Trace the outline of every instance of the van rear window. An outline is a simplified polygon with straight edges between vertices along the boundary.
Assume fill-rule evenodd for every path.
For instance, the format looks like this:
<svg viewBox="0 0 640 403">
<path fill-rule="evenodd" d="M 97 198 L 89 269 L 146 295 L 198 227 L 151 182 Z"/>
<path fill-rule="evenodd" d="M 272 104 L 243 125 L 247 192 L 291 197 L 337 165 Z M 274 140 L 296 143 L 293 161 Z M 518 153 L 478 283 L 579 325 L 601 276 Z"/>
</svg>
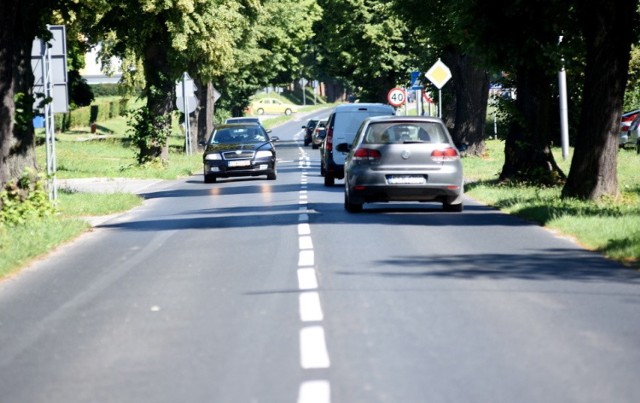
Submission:
<svg viewBox="0 0 640 403">
<path fill-rule="evenodd" d="M 348 113 L 344 113 L 336 114 L 335 117 L 334 130 L 338 133 L 354 133 L 357 131 L 364 120 L 369 117 L 392 115 L 391 113 L 382 113 L 373 111 L 363 110 L 365 111 L 359 110 Z"/>
</svg>

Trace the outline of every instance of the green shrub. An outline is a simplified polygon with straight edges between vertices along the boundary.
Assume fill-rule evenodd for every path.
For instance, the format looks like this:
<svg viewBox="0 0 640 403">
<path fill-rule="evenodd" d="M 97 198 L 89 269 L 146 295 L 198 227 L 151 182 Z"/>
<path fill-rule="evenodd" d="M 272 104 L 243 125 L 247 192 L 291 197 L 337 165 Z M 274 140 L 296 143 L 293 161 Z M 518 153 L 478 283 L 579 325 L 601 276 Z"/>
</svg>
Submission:
<svg viewBox="0 0 640 403">
<path fill-rule="evenodd" d="M 156 162 L 156 158 L 160 156 L 163 148 L 167 143 L 171 129 L 171 115 L 156 115 L 145 106 L 129 113 L 129 124 L 128 139 L 137 147 L 136 156 L 137 162 L 141 165 Z"/>
<path fill-rule="evenodd" d="M 4 189 L 0 193 L 0 223 L 9 226 L 21 225 L 39 218 L 51 216 L 55 213 L 55 209 L 49 200 L 48 194 L 45 190 L 44 181 L 31 171 L 26 171 L 20 179 L 16 181 L 12 181 L 6 184 Z"/>
<path fill-rule="evenodd" d="M 95 96 L 98 97 L 115 97 L 121 95 L 119 85 L 117 84 L 92 84 L 91 87 Z"/>
</svg>

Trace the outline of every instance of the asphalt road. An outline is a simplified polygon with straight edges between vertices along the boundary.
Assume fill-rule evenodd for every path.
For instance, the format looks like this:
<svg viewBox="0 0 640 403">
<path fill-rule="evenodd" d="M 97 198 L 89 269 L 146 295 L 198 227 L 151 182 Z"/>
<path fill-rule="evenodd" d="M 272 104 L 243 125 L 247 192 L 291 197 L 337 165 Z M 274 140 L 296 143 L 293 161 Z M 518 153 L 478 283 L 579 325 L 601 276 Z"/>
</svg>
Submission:
<svg viewBox="0 0 640 403">
<path fill-rule="evenodd" d="M 331 188 L 324 187 L 319 171 L 318 150 L 303 147 L 299 120 L 273 130 L 280 137 L 278 179 L 231 179 L 204 185 L 201 174 L 182 180 L 151 184 L 140 191 L 147 199 L 143 206 L 109 220 L 0 285 L 0 400 L 8 402 L 295 402 L 640 402 L 640 347 L 640 275 L 541 228 L 469 200 L 463 213 L 443 213 L 440 205 L 407 203 L 366 205 L 363 214 L 347 214 L 343 208 L 342 180 Z"/>
</svg>

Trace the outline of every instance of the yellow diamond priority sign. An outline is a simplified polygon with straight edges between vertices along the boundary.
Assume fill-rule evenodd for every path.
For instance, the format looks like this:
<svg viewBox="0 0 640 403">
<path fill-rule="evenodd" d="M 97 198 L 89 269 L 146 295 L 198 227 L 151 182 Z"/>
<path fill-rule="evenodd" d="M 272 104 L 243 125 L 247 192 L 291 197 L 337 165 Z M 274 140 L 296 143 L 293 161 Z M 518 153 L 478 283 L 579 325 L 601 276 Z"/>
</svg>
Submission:
<svg viewBox="0 0 640 403">
<path fill-rule="evenodd" d="M 439 59 L 425 74 L 426 78 L 430 80 L 439 90 L 449 81 L 452 76 L 450 69 Z"/>
</svg>

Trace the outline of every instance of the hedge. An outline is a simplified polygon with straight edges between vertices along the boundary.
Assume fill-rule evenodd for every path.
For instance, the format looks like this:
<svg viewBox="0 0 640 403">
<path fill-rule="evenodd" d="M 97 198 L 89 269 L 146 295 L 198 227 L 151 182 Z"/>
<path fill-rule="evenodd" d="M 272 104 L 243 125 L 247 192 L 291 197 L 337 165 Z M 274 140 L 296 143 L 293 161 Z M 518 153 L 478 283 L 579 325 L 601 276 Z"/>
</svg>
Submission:
<svg viewBox="0 0 640 403">
<path fill-rule="evenodd" d="M 107 99 L 99 99 L 93 102 L 92 105 L 78 108 L 66 113 L 55 115 L 55 127 L 62 131 L 66 131 L 74 128 L 90 126 L 94 122 L 102 122 L 120 116 L 124 116 L 127 111 L 127 106 L 128 100 L 121 98 L 117 99 L 109 98 Z"/>
</svg>

